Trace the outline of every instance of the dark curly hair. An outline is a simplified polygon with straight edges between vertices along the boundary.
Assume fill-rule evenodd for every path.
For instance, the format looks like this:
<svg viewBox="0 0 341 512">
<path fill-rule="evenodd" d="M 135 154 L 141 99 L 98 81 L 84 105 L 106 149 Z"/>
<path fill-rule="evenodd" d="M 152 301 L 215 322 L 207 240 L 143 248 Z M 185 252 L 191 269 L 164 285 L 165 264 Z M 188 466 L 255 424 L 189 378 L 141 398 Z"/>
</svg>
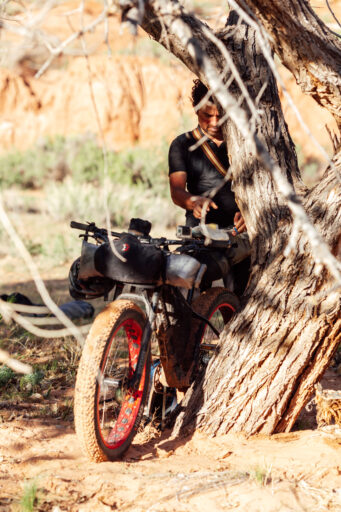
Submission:
<svg viewBox="0 0 341 512">
<path fill-rule="evenodd" d="M 205 96 L 208 92 L 207 88 L 199 79 L 195 79 L 193 83 L 192 91 L 191 93 L 192 103 L 193 107 L 194 107 L 200 103 L 200 102 Z M 208 101 L 213 102 L 213 100 L 211 96 L 208 99 Z"/>
</svg>

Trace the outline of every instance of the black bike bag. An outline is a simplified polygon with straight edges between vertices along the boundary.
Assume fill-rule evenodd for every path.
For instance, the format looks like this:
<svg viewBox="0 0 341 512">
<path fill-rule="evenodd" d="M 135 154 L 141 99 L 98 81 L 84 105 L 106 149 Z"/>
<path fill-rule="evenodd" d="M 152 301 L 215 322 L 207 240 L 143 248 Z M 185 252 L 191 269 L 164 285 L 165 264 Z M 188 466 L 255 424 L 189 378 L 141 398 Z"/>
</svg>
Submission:
<svg viewBox="0 0 341 512">
<path fill-rule="evenodd" d="M 94 253 L 94 267 L 101 275 L 120 282 L 131 284 L 156 285 L 162 282 L 162 272 L 163 256 L 161 250 L 150 244 L 142 244 L 134 235 L 128 234 L 124 234 L 119 240 L 113 240 L 114 252 L 109 243 L 101 244 Z"/>
<path fill-rule="evenodd" d="M 107 278 L 111 280 L 131 284 L 155 285 L 164 283 L 189 289 L 200 285 L 201 279 L 206 270 L 206 265 L 189 255 L 172 253 L 164 257 L 161 250 L 150 244 L 142 244 L 134 235 L 125 234 L 118 240 L 113 240 L 114 252 L 108 242 L 99 246 L 83 241 L 78 276 L 82 280 L 87 280 L 91 278 Z"/>
</svg>

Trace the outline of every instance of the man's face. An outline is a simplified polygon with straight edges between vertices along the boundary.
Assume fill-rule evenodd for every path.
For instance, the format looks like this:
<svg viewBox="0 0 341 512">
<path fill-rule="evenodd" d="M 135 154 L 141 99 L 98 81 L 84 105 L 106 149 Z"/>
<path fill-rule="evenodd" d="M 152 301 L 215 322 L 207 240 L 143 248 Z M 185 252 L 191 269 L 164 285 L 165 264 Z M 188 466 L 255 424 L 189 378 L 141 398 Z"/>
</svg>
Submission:
<svg viewBox="0 0 341 512">
<path fill-rule="evenodd" d="M 221 131 L 221 126 L 218 126 L 218 122 L 220 118 L 218 110 L 215 105 L 211 103 L 207 103 L 206 105 L 201 108 L 197 111 L 198 121 L 201 128 L 211 137 L 218 140 L 223 140 L 222 129 Z"/>
</svg>

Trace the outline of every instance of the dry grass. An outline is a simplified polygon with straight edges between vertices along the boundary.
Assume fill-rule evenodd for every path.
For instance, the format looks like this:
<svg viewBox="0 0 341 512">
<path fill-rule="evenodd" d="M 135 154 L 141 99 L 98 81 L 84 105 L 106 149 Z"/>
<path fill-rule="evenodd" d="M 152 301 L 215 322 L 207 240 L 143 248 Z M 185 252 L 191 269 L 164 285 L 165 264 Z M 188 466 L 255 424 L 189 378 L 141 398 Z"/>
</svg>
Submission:
<svg viewBox="0 0 341 512">
<path fill-rule="evenodd" d="M 318 427 L 334 424 L 341 427 L 341 391 L 337 391 L 333 390 L 323 389 L 319 383 L 316 387 L 315 400 L 317 411 L 317 419 Z"/>
<path fill-rule="evenodd" d="M 33 374 L 23 376 L 15 373 L 4 365 L 0 366 L 0 379 L 1 389 L 0 414 L 3 420 L 11 420 L 17 418 L 51 417 L 63 419 L 72 419 L 73 413 L 73 398 L 69 391 L 73 388 L 80 355 L 80 350 L 75 340 L 71 338 L 43 340 L 16 326 L 9 326 L 0 324 L 1 346 L 10 351 L 14 357 L 33 365 Z"/>
</svg>

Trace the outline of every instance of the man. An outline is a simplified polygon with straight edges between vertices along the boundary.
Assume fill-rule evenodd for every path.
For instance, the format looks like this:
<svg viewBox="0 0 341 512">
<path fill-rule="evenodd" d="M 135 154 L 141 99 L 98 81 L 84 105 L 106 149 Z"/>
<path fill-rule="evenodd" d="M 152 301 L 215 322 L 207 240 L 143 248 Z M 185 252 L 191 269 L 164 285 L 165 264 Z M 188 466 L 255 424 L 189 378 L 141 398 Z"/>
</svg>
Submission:
<svg viewBox="0 0 341 512">
<path fill-rule="evenodd" d="M 190 148 L 198 142 L 193 132 L 187 132 L 177 137 L 171 144 L 169 152 L 169 173 L 171 197 L 174 203 L 186 210 L 186 225 L 193 227 L 199 224 L 203 206 L 207 207 L 206 223 L 214 223 L 222 227 L 235 226 L 239 233 L 246 231 L 246 226 L 235 201 L 231 186 L 231 182 L 227 181 L 218 191 L 213 198 L 208 200 L 207 194 L 213 189 L 221 186 L 224 178 L 222 172 L 212 163 L 203 150 L 202 146 L 197 147 L 193 152 Z M 207 144 L 225 171 L 229 168 L 229 163 L 221 128 L 218 123 L 220 118 L 218 110 L 210 97 L 197 111 L 198 121 L 198 131 L 200 138 L 206 135 L 208 137 Z M 207 96 L 207 88 L 199 80 L 195 80 L 192 92 L 192 103 L 195 108 Z"/>
<path fill-rule="evenodd" d="M 193 107 L 200 106 L 197 111 L 198 121 L 198 126 L 195 130 L 180 135 L 172 142 L 169 152 L 169 175 L 171 196 L 174 203 L 186 210 L 186 225 L 192 227 L 199 224 L 204 208 L 205 224 L 214 223 L 222 227 L 234 226 L 233 235 L 246 232 L 246 226 L 243 218 L 238 210 L 234 195 L 231 189 L 231 181 L 224 182 L 224 176 L 229 166 L 227 153 L 219 123 L 220 118 L 218 110 L 212 99 L 208 97 L 208 89 L 199 80 L 195 80 L 192 90 L 192 101 Z M 242 238 L 238 237 L 238 250 L 231 251 L 232 265 L 238 263 L 234 268 L 235 279 L 239 293 L 244 289 L 248 275 L 249 259 L 240 263 L 239 262 L 250 254 L 248 239 L 244 234 Z M 207 136 L 207 141 L 193 150 L 191 149 L 203 136 Z M 217 189 L 212 198 L 208 198 L 210 191 Z"/>
</svg>

